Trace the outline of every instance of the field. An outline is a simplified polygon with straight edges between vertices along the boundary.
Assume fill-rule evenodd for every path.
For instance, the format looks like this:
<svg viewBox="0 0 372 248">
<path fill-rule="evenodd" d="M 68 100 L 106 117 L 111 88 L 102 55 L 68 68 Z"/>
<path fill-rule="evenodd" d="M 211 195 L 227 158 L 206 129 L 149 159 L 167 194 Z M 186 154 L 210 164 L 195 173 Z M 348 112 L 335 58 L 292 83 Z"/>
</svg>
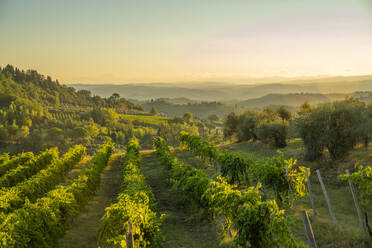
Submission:
<svg viewBox="0 0 372 248">
<path fill-rule="evenodd" d="M 156 116 L 142 115 L 134 115 L 122 114 L 121 116 L 120 114 L 120 119 L 129 122 L 131 122 L 138 125 L 149 126 L 159 126 L 165 122 L 172 119 L 173 118 L 167 117 Z"/>
</svg>

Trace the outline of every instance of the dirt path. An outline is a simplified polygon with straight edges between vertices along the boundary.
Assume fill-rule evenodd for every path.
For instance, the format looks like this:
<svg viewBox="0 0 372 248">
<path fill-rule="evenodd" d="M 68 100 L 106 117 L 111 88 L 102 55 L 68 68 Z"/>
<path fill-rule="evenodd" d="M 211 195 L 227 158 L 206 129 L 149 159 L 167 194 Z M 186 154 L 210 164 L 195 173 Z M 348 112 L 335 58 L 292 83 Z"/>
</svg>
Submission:
<svg viewBox="0 0 372 248">
<path fill-rule="evenodd" d="M 220 247 L 215 224 L 213 224 L 196 220 L 191 223 L 188 220 L 193 213 L 189 207 L 189 203 L 183 203 L 180 199 L 180 195 L 170 189 L 168 182 L 169 175 L 167 170 L 160 165 L 155 153 L 142 154 L 141 169 L 142 173 L 146 176 L 146 182 L 150 185 L 158 203 L 158 210 L 161 214 L 165 214 L 161 232 L 165 235 L 164 248 L 187 247 L 206 247 L 204 248 Z"/>
<path fill-rule="evenodd" d="M 105 169 L 102 175 L 101 187 L 92 201 L 90 201 L 73 223 L 72 227 L 60 241 L 58 247 L 63 248 L 86 248 L 97 247 L 96 235 L 100 222 L 100 218 L 105 214 L 105 208 L 113 202 L 120 190 L 121 178 L 122 155 L 113 155 L 109 165 Z"/>
</svg>

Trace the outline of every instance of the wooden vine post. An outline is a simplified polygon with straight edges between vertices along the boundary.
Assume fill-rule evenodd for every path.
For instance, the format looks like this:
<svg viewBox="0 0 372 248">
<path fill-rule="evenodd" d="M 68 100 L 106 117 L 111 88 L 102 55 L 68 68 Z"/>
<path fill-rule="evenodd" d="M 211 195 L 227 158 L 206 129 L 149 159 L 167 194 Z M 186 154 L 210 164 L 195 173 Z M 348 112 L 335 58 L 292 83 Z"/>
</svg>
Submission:
<svg viewBox="0 0 372 248">
<path fill-rule="evenodd" d="M 129 229 L 126 235 L 126 242 L 127 248 L 134 248 L 133 234 L 132 231 L 132 222 L 130 219 L 128 222 L 128 228 L 129 226 L 128 230 Z"/>
<path fill-rule="evenodd" d="M 293 191 L 291 185 L 289 181 L 288 174 L 288 167 L 287 165 L 285 166 L 286 172 L 287 181 L 290 191 L 291 197 L 291 201 L 293 204 L 294 210 L 295 208 L 296 210 L 295 205 L 293 201 L 294 197 L 293 195 Z"/>
<path fill-rule="evenodd" d="M 325 197 L 329 210 L 331 217 L 334 223 L 337 224 L 336 218 L 331 205 L 326 189 L 324 184 L 319 170 L 316 170 L 317 175 L 323 191 L 323 193 Z"/>
<path fill-rule="evenodd" d="M 317 248 L 317 246 L 313 232 L 311 224 L 307 213 L 306 210 L 302 210 L 301 213 L 305 229 L 307 237 L 309 241 L 310 248 Z"/>
<path fill-rule="evenodd" d="M 359 220 L 363 230 L 364 234 L 367 235 L 367 232 L 366 227 L 363 220 L 363 216 L 360 207 L 357 195 L 355 188 L 353 184 L 349 179 L 348 181 L 349 185 L 352 196 L 354 201 L 358 216 Z M 346 169 L 346 173 L 349 177 L 350 175 L 350 173 L 348 169 Z"/>
<path fill-rule="evenodd" d="M 317 214 L 316 212 L 314 200 L 312 196 L 311 185 L 308 173 L 308 169 L 306 169 L 305 172 L 306 177 L 307 181 L 307 187 L 309 194 L 309 196 L 311 203 L 314 215 L 316 216 Z"/>
</svg>

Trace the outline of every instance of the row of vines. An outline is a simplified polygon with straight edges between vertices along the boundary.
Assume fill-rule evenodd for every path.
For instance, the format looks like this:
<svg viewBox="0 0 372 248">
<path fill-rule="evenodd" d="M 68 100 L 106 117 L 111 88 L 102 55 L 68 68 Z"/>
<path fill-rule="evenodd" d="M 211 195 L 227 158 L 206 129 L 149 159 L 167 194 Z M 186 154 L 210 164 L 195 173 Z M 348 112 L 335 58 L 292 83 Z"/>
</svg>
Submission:
<svg viewBox="0 0 372 248">
<path fill-rule="evenodd" d="M 231 228 L 237 232 L 234 236 L 234 244 L 238 246 L 249 247 L 303 247 L 304 244 L 295 240 L 290 228 L 292 222 L 291 217 L 286 217 L 284 210 L 280 210 L 275 200 L 265 201 L 260 194 L 261 183 L 256 186 L 250 186 L 243 190 L 239 190 L 235 186 L 228 183 L 223 177 L 219 177 L 215 180 L 211 180 L 204 170 L 197 169 L 189 165 L 184 165 L 180 163 L 173 152 L 171 152 L 166 142 L 160 136 L 154 140 L 154 147 L 159 157 L 161 164 L 167 167 L 171 172 L 171 180 L 174 187 L 180 191 L 207 213 L 212 213 L 212 220 L 219 215 L 223 217 L 224 221 L 225 232 Z"/>
<path fill-rule="evenodd" d="M 292 205 L 295 200 L 306 195 L 306 169 L 310 175 L 310 170 L 301 166 L 296 167 L 296 160 L 291 159 L 286 160 L 281 152 L 278 157 L 267 157 L 260 159 L 252 157 L 248 157 L 241 153 L 235 153 L 225 150 L 219 151 L 216 146 L 204 140 L 200 137 L 183 132 L 179 136 L 182 146 L 189 150 L 193 154 L 200 157 L 204 161 L 208 161 L 216 166 L 220 169 L 221 176 L 226 179 L 228 183 L 249 186 L 256 185 L 261 182 L 263 188 L 268 189 L 274 192 L 276 200 L 281 203 L 285 203 Z M 265 192 L 262 188 L 260 192 Z"/>
<path fill-rule="evenodd" d="M 0 247 L 53 247 L 57 240 L 63 236 L 65 232 L 71 225 L 71 221 L 93 196 L 100 183 L 100 174 L 107 165 L 110 157 L 113 151 L 113 144 L 107 142 L 98 150 L 90 161 L 82 170 L 78 178 L 74 180 L 71 184 L 65 186 L 61 185 L 50 191 L 33 203 L 26 199 L 23 206 L 7 214 L 3 213 L 0 214 Z M 61 162 L 65 167 L 60 169 L 59 173 L 63 173 L 74 163 L 79 160 L 84 153 L 84 149 L 78 146 L 74 148 L 64 156 Z M 29 183 L 35 182 L 31 189 L 30 197 L 36 197 L 42 190 L 37 190 L 38 186 L 43 187 L 48 180 L 53 180 L 51 175 L 47 175 L 58 165 L 49 167 L 50 170 L 44 171 L 44 177 L 40 174 L 41 177 L 33 178 Z M 21 189 L 26 191 L 26 188 Z"/>
<path fill-rule="evenodd" d="M 296 199 L 303 197 L 306 191 L 305 185 L 306 179 L 306 169 L 310 176 L 310 170 L 301 166 L 296 169 L 296 160 L 291 159 L 285 160 L 282 153 L 275 157 L 259 159 L 252 157 L 248 157 L 241 153 L 233 153 L 226 150 L 219 151 L 214 145 L 204 140 L 201 137 L 182 132 L 179 137 L 182 146 L 188 150 L 194 155 L 200 157 L 204 162 L 208 161 L 219 168 L 222 176 L 230 183 L 244 184 L 248 186 L 260 183 L 267 189 L 271 189 L 275 194 L 277 201 L 293 204 Z M 342 181 L 349 181 L 357 186 L 357 201 L 360 202 L 364 216 L 363 224 L 371 237 L 372 235 L 372 230 L 369 223 L 367 211 L 368 205 L 372 197 L 372 166 L 366 166 L 358 165 L 356 171 L 351 174 L 344 174 L 339 176 Z M 261 189 L 261 192 L 266 192 Z"/>
<path fill-rule="evenodd" d="M 126 247 L 126 235 L 129 230 L 129 220 L 133 224 L 133 228 L 132 232 L 134 241 L 136 247 L 159 247 L 162 237 L 160 229 L 161 218 L 158 217 L 155 211 L 155 198 L 151 190 L 146 184 L 139 168 L 140 160 L 139 144 L 137 138 L 133 138 L 128 142 L 122 173 L 123 177 L 122 182 L 122 190 L 118 197 L 116 202 L 107 208 L 105 214 L 101 220 L 101 226 L 98 234 L 98 238 L 100 247 Z"/>
<path fill-rule="evenodd" d="M 22 207 L 26 200 L 27 199 L 32 202 L 50 190 L 53 189 L 56 184 L 66 176 L 67 172 L 71 170 L 73 166 L 80 162 L 85 154 L 85 148 L 81 145 L 77 145 L 69 149 L 68 153 L 65 153 L 61 159 L 55 160 L 47 167 L 28 179 L 12 187 L 4 187 L 0 189 L 0 211 L 4 213 L 10 212 L 18 208 Z"/>
<path fill-rule="evenodd" d="M 32 153 L 30 154 L 20 155 L 20 158 L 24 158 L 27 160 L 22 163 L 22 159 L 16 163 L 9 162 L 8 164 L 4 165 L 4 167 L 16 167 L 5 172 L 5 174 L 0 177 L 0 187 L 11 187 L 16 185 L 16 184 L 25 180 L 37 173 L 41 170 L 45 168 L 58 159 L 58 149 L 56 148 L 46 150 L 39 155 L 35 156 Z"/>
</svg>

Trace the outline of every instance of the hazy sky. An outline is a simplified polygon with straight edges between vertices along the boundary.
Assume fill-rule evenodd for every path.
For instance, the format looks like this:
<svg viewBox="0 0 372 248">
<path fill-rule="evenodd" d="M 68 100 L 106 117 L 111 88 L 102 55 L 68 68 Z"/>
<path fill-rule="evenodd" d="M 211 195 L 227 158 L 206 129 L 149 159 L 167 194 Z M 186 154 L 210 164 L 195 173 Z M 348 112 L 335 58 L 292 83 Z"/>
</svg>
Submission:
<svg viewBox="0 0 372 248">
<path fill-rule="evenodd" d="M 247 77 L 280 76 L 339 75 L 372 74 L 372 0 L 195 0 L 55 0 L 0 0 L 0 65 L 12 64 L 24 69 L 33 68 L 65 83 L 81 82 L 88 83 L 129 83 L 133 82 L 218 80 L 227 79 L 232 81 Z"/>
</svg>

